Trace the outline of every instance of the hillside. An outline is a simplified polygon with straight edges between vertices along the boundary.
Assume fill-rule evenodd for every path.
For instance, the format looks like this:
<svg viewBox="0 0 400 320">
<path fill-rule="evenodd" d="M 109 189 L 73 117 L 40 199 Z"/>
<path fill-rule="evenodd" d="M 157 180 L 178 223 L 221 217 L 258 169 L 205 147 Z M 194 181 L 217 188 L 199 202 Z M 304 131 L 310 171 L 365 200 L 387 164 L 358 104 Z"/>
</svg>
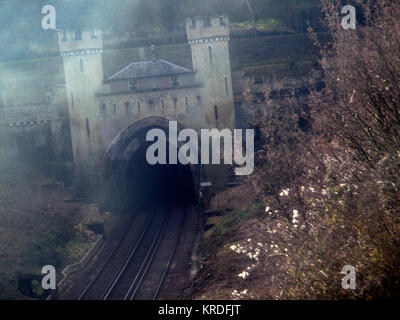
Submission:
<svg viewBox="0 0 400 320">
<path fill-rule="evenodd" d="M 316 60 L 318 52 L 308 34 L 297 34 L 256 38 L 234 39 L 230 42 L 231 65 L 232 71 L 239 71 L 247 67 L 261 67 L 266 65 L 279 67 L 284 64 Z M 13 92 L 22 91 L 18 92 L 19 100 L 32 101 L 39 101 L 45 98 L 45 94 L 64 82 L 64 74 L 62 60 L 55 52 L 53 56 L 29 60 L 4 61 L 0 63 L 1 79 L 5 88 L 4 92 L 7 97 L 14 96 Z M 103 57 L 104 74 L 107 78 L 131 62 L 150 59 L 150 47 L 123 48 L 117 49 L 110 48 L 106 42 Z M 157 47 L 156 52 L 157 57 L 164 59 L 191 69 L 191 55 L 190 46 L 184 43 L 171 45 L 165 45 Z M 327 41 L 327 34 L 319 34 L 321 41 Z"/>
<path fill-rule="evenodd" d="M 71 192 L 62 185 L 47 177 L 47 173 L 35 166 L 19 163 L 8 164 L 0 163 L 0 170 L 0 275 L 0 299 L 12 299 L 25 298 L 16 288 L 17 274 L 40 275 L 41 268 L 45 265 L 53 265 L 56 269 L 59 276 L 61 271 L 69 264 L 79 261 L 97 237 L 93 232 L 88 229 L 88 225 L 94 221 L 100 221 L 104 219 L 93 205 L 67 201 L 72 198 Z"/>
</svg>

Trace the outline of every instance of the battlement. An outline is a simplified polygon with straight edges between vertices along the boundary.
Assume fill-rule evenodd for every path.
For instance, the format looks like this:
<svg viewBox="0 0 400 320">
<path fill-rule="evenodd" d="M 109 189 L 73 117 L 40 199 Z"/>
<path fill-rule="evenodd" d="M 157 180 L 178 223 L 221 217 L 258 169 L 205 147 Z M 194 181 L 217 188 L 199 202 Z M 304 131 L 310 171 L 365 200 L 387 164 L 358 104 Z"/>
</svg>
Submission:
<svg viewBox="0 0 400 320">
<path fill-rule="evenodd" d="M 103 40 L 101 31 L 93 29 L 92 30 L 78 31 L 71 31 L 63 30 L 59 31 L 58 36 L 59 44 L 59 48 L 61 55 L 85 54 L 101 53 L 103 48 Z"/>
<path fill-rule="evenodd" d="M 229 40 L 230 31 L 229 28 L 229 20 L 227 16 L 221 16 L 219 17 L 211 18 L 207 24 L 204 20 L 200 19 L 192 20 L 194 19 L 188 19 L 186 28 L 187 30 L 187 36 L 190 44 L 194 43 L 203 42 L 203 40 L 210 40 L 212 39 L 217 41 L 224 40 L 224 41 Z"/>
</svg>

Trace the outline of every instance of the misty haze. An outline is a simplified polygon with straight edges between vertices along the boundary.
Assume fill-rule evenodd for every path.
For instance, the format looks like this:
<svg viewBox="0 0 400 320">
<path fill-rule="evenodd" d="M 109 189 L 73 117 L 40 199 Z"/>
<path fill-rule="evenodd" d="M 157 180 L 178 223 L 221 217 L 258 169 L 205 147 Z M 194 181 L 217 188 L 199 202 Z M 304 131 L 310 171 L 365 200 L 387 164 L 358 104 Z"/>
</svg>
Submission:
<svg viewBox="0 0 400 320">
<path fill-rule="evenodd" d="M 399 298 L 400 270 L 400 86 L 400 0 L 386 1 L 284 0 L 0 0 L 0 300 L 224 300 L 226 304 L 202 306 L 202 315 L 241 315 L 231 300 L 359 300 Z M 157 303 L 156 314 L 195 317 L 197 310 Z"/>
</svg>

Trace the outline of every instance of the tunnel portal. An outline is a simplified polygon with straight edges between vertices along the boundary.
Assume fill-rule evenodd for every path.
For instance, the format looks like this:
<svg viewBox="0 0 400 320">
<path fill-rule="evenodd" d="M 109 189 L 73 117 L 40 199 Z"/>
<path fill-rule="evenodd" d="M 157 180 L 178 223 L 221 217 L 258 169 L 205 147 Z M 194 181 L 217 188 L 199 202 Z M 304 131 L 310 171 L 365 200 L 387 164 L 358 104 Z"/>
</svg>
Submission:
<svg viewBox="0 0 400 320">
<path fill-rule="evenodd" d="M 195 202 L 197 197 L 199 176 L 199 167 L 195 165 L 169 164 L 157 164 L 153 165 L 149 164 L 146 158 L 146 152 L 149 146 L 155 142 L 146 142 L 146 135 L 149 130 L 155 128 L 163 130 L 167 137 L 167 160 L 169 156 L 168 152 L 169 148 L 168 141 L 168 121 L 165 119 L 155 118 L 138 124 L 132 125 L 118 135 L 108 149 L 108 153 L 112 161 L 114 174 L 121 199 L 126 210 L 138 210 L 152 206 L 186 206 Z"/>
<path fill-rule="evenodd" d="M 168 164 L 162 165 L 159 164 L 153 165 L 148 164 L 146 157 L 146 151 L 150 143 L 145 143 L 134 153 L 129 162 L 126 179 L 127 195 L 130 208 L 142 208 L 147 206 L 158 205 L 178 206 L 187 205 L 194 202 L 194 188 L 191 167 L 188 165 L 183 165 L 179 164 L 173 165 Z"/>
</svg>

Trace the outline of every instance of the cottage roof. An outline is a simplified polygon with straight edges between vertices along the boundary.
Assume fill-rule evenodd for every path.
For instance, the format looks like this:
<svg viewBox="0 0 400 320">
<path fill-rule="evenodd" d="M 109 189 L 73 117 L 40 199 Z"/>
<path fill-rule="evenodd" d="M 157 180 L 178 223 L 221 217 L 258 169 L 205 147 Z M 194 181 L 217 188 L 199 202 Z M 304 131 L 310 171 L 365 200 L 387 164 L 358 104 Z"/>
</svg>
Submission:
<svg viewBox="0 0 400 320">
<path fill-rule="evenodd" d="M 153 61 L 149 61 L 135 62 L 130 64 L 111 76 L 108 80 L 109 81 L 128 79 L 142 78 L 175 75 L 188 73 L 192 73 L 193 71 L 169 62 L 162 60 L 155 60 Z"/>
</svg>

